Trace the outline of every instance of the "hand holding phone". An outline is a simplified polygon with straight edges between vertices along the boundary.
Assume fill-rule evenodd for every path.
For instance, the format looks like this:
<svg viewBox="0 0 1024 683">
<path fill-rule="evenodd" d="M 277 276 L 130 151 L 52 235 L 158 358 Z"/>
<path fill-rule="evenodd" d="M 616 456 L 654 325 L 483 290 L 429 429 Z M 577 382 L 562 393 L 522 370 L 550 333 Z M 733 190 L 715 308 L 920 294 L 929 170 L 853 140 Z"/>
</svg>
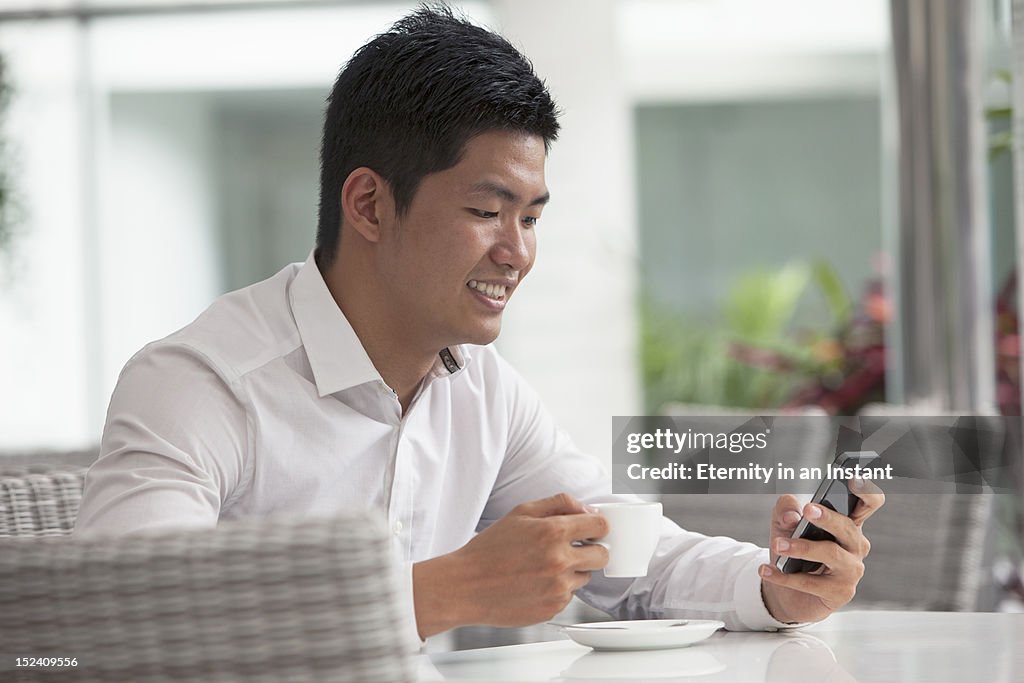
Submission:
<svg viewBox="0 0 1024 683">
<path fill-rule="evenodd" d="M 825 476 L 820 484 L 811 501 L 849 517 L 857 505 L 859 498 L 849 490 L 848 481 L 844 476 Z M 860 452 L 846 452 L 839 455 L 833 464 L 832 471 L 838 469 L 842 472 L 855 466 L 866 467 L 880 456 L 874 451 L 862 451 Z M 781 555 L 777 558 L 776 567 L 784 573 L 815 572 L 822 563 Z M 812 541 L 836 540 L 834 536 L 802 517 L 791 537 L 805 539 Z"/>
</svg>

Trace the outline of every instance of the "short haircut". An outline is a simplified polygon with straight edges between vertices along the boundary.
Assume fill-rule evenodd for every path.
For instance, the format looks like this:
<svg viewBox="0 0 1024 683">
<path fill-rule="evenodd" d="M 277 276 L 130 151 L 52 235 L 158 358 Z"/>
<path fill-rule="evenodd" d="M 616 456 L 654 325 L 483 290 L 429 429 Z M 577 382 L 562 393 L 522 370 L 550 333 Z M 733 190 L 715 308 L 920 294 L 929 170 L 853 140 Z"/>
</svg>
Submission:
<svg viewBox="0 0 1024 683">
<path fill-rule="evenodd" d="M 341 223 L 341 189 L 350 172 L 365 165 L 381 175 L 390 184 L 399 217 L 406 213 L 424 176 L 453 167 L 459 162 L 467 142 L 476 135 L 493 130 L 517 131 L 542 137 L 546 151 L 557 137 L 559 113 L 543 81 L 537 77 L 529 60 L 503 37 L 454 15 L 449 7 L 423 5 L 358 50 L 341 71 L 328 98 L 321 149 L 321 185 L 316 243 L 319 265 L 328 267 L 336 255 Z"/>
</svg>

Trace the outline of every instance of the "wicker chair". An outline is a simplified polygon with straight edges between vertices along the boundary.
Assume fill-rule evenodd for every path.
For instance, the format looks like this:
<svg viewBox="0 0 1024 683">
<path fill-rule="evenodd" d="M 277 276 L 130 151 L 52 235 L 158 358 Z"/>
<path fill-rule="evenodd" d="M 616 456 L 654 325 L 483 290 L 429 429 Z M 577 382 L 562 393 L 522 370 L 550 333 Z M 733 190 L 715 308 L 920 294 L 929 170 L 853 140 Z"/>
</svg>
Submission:
<svg viewBox="0 0 1024 683">
<path fill-rule="evenodd" d="M 48 474 L 54 471 L 67 471 L 83 469 L 87 470 L 98 458 L 99 450 L 98 445 L 75 450 L 0 451 L 0 477 L 23 476 L 30 474 Z"/>
<path fill-rule="evenodd" d="M 0 480 L 6 534 L 30 537 L 0 539 L 0 680 L 22 681 L 46 678 L 81 681 L 326 681 L 365 682 L 412 681 L 414 677 L 410 652 L 415 643 L 404 642 L 406 616 L 398 609 L 388 533 L 379 519 L 357 517 L 297 521 L 267 520 L 225 523 L 212 530 L 168 532 L 99 539 L 37 538 L 69 533 L 77 504 L 74 483 L 81 474 L 53 473 L 48 484 L 39 479 Z M 78 666 L 57 671 L 15 668 L 15 657 L 75 657 Z"/>
<path fill-rule="evenodd" d="M 86 469 L 74 469 L 67 471 L 60 471 L 13 476 L 0 477 L 0 538 L 62 536 L 71 534 L 80 505 Z"/>
</svg>

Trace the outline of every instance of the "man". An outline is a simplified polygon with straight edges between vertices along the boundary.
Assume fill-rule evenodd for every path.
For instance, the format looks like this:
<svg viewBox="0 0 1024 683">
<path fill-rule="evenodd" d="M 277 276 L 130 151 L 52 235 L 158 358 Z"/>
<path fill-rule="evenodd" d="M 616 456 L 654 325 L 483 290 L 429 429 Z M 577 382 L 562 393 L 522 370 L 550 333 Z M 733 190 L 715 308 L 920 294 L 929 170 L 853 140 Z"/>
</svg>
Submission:
<svg viewBox="0 0 1024 683">
<path fill-rule="evenodd" d="M 776 628 L 821 618 L 851 599 L 869 546 L 859 526 L 882 502 L 881 494 L 865 494 L 853 519 L 814 507 L 805 511 L 838 542 L 794 542 L 786 554 L 825 563 L 824 574 L 784 576 L 770 570 L 768 550 L 681 530 L 667 519 L 646 579 L 607 579 L 598 572 L 608 561 L 604 548 L 577 542 L 606 534 L 606 522 L 580 502 L 613 499 L 606 473 L 561 432 L 523 379 L 490 346 L 500 331 L 502 311 L 533 265 L 536 247 L 535 229 L 549 195 L 544 176 L 546 153 L 558 130 L 555 105 L 527 60 L 501 37 L 456 18 L 448 10 L 423 8 L 359 50 L 339 75 L 330 97 L 323 135 L 320 215 L 316 248 L 305 263 L 289 266 L 268 280 L 224 296 L 186 328 L 144 348 L 125 366 L 111 401 L 99 459 L 89 473 L 76 533 L 123 533 L 171 527 L 210 527 L 222 519 L 274 514 L 322 514 L 376 510 L 387 516 L 404 570 L 406 603 L 420 639 L 462 624 L 523 625 L 550 619 L 576 594 L 593 605 L 624 617 L 715 617 L 734 629 Z M 783 496 L 772 513 L 772 542 L 788 538 L 801 513 L 794 497 Z"/>
</svg>

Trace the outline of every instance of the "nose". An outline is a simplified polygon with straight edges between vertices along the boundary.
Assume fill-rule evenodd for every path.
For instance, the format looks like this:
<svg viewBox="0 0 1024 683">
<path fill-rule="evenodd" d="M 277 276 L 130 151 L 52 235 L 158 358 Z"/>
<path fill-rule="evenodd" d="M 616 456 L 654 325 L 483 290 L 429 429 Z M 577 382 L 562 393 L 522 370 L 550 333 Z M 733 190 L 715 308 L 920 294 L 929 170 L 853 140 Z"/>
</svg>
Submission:
<svg viewBox="0 0 1024 683">
<path fill-rule="evenodd" d="M 501 235 L 491 252 L 491 259 L 497 264 L 518 271 L 524 270 L 532 264 L 534 245 L 534 237 L 532 231 L 519 224 L 518 218 L 502 221 Z"/>
</svg>

